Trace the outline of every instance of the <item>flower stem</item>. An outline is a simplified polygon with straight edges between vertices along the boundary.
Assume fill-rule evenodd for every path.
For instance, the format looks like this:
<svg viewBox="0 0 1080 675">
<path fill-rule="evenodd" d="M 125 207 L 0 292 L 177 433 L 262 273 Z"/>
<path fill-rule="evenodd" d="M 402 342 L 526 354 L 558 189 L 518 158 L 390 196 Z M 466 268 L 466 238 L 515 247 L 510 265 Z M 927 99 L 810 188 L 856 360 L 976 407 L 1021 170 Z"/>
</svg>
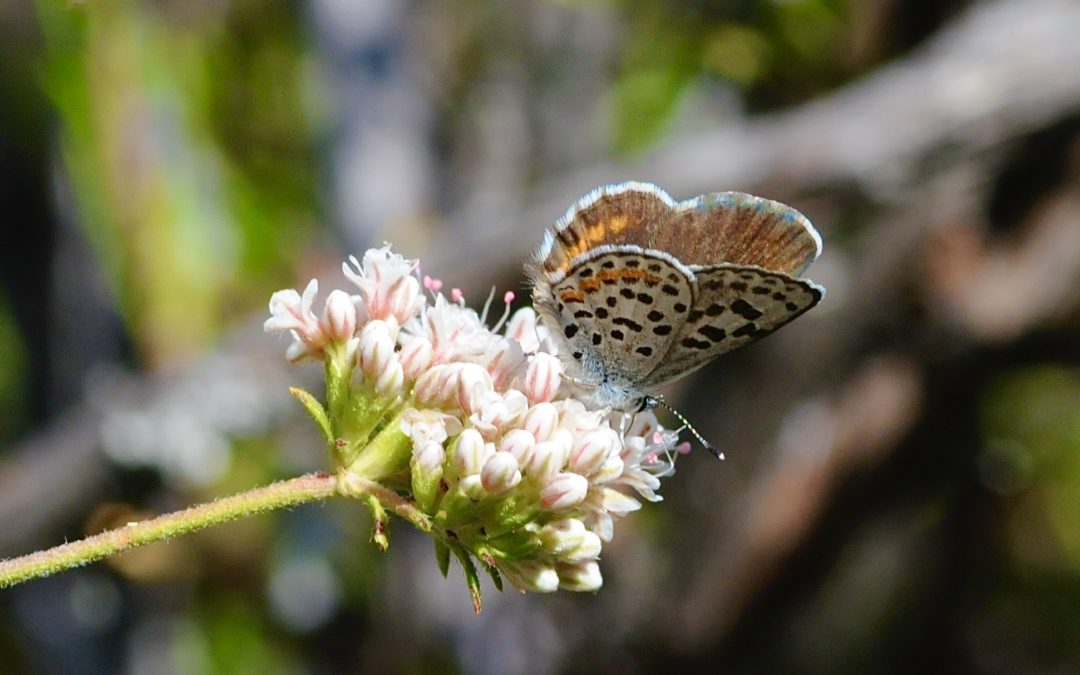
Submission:
<svg viewBox="0 0 1080 675">
<path fill-rule="evenodd" d="M 12 559 L 0 561 L 0 589 L 31 579 L 48 576 L 57 572 L 87 564 L 118 552 L 146 544 L 167 539 L 245 516 L 327 498 L 338 494 L 338 481 L 331 473 L 312 473 L 268 485 L 144 521 L 136 522 L 77 541 Z"/>
</svg>

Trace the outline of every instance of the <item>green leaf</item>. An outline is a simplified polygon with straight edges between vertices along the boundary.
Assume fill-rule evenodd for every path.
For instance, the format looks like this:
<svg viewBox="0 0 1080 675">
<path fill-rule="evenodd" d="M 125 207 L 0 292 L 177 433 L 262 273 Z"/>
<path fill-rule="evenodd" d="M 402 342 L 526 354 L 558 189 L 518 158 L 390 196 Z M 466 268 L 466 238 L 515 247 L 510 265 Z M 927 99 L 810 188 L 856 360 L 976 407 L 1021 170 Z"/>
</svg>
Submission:
<svg viewBox="0 0 1080 675">
<path fill-rule="evenodd" d="M 473 602 L 474 611 L 478 614 L 481 610 L 482 604 L 482 597 L 478 574 L 476 567 L 467 551 L 459 546 L 454 546 L 453 550 L 457 558 L 462 565 L 464 570 L 465 577 Z"/>
<path fill-rule="evenodd" d="M 443 577 L 446 578 L 448 574 L 450 561 L 450 548 L 444 543 L 436 539 L 434 542 L 437 561 L 440 571 Z"/>
</svg>

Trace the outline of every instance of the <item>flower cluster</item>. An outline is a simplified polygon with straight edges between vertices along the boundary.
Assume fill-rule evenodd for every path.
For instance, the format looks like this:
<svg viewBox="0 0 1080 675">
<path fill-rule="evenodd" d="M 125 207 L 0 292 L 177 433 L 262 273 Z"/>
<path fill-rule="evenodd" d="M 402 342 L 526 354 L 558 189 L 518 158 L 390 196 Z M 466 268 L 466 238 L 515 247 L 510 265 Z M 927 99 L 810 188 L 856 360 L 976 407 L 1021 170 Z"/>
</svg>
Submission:
<svg viewBox="0 0 1080 675">
<path fill-rule="evenodd" d="M 272 296 L 266 330 L 290 333 L 294 340 L 287 352 L 289 360 L 316 359 L 326 363 L 327 405 L 305 402 L 323 428 L 340 474 L 379 482 L 405 498 L 428 518 L 444 573 L 451 553 L 458 557 L 475 587 L 475 559 L 491 573 L 497 584 L 504 577 L 523 591 L 596 590 L 602 582 L 598 561 L 603 543 L 612 540 L 614 520 L 640 508 L 639 498 L 658 502 L 659 478 L 672 473 L 678 443 L 677 434 L 660 426 L 650 411 L 633 414 L 589 407 L 572 397 L 558 353 L 531 308 L 509 315 L 511 293 L 504 298 L 507 310 L 491 329 L 486 316 L 466 307 L 457 288 L 445 297 L 438 280 L 418 276 L 416 263 L 391 252 L 386 245 L 344 265 L 344 274 L 360 291 L 354 295 L 335 289 L 326 299 L 321 317 L 312 312 L 318 285 L 313 280 L 303 292 L 284 290 Z"/>
</svg>

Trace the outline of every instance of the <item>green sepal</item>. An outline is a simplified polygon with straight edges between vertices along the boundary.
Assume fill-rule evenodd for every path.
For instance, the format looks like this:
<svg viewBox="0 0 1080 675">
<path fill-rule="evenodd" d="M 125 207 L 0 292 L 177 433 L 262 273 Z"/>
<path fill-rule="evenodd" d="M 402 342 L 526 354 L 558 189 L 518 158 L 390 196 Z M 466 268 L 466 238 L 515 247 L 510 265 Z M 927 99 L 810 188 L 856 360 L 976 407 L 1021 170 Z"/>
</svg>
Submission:
<svg viewBox="0 0 1080 675">
<path fill-rule="evenodd" d="M 486 538 L 478 548 L 478 555 L 489 555 L 493 558 L 516 560 L 532 557 L 541 547 L 539 537 L 533 533 L 522 531 L 516 531 L 496 536 Z"/>
<path fill-rule="evenodd" d="M 466 581 L 468 587 L 472 598 L 474 610 L 477 614 L 481 611 L 482 603 L 482 596 L 477 569 L 468 552 L 459 546 L 454 546 L 453 551 L 463 568 Z"/>
<path fill-rule="evenodd" d="M 342 350 L 332 350 L 328 348 L 325 360 L 324 374 L 327 400 L 327 408 L 329 416 L 334 424 L 333 428 L 335 435 L 347 436 L 350 430 L 343 423 L 345 411 L 348 407 L 351 399 L 350 382 L 352 371 L 351 364 L 346 362 Z"/>
<path fill-rule="evenodd" d="M 519 497 L 509 497 L 501 500 L 492 506 L 485 519 L 488 523 L 487 530 L 490 535 L 497 535 L 518 530 L 536 519 L 541 510 L 534 499 L 523 499 Z"/>
<path fill-rule="evenodd" d="M 450 560 L 450 548 L 439 539 L 434 540 L 436 557 L 439 569 L 444 579 L 448 576 Z"/>
<path fill-rule="evenodd" d="M 438 467 L 435 471 L 429 472 L 420 471 L 414 458 L 410 461 L 412 494 L 417 505 L 423 512 L 430 515 L 434 513 L 441 497 L 441 482 L 443 474 L 442 467 Z"/>
<path fill-rule="evenodd" d="M 289 387 L 290 394 L 301 403 L 316 423 L 319 428 L 322 432 L 328 444 L 333 448 L 334 442 L 334 436 L 327 411 L 314 395 L 299 387 Z"/>
<path fill-rule="evenodd" d="M 437 518 L 438 524 L 442 527 L 449 529 L 474 522 L 478 511 L 477 503 L 459 489 L 455 489 L 443 496 Z"/>
<path fill-rule="evenodd" d="M 401 411 L 392 417 L 377 435 L 364 445 L 358 455 L 347 466 L 348 470 L 371 480 L 383 481 L 408 469 L 412 451 L 412 440 L 401 431 Z"/>
</svg>

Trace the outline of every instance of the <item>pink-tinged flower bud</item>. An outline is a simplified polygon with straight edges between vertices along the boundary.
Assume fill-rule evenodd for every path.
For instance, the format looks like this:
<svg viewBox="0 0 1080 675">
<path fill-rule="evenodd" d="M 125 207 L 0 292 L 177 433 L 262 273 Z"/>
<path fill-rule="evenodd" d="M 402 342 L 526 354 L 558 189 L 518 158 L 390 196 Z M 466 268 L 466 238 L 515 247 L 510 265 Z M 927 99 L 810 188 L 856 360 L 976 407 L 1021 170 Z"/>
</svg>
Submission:
<svg viewBox="0 0 1080 675">
<path fill-rule="evenodd" d="M 386 368 L 381 372 L 375 384 L 375 390 L 381 396 L 392 396 L 400 393 L 403 388 L 404 382 L 404 375 L 402 367 L 396 360 L 390 362 Z"/>
<path fill-rule="evenodd" d="M 582 562 L 592 560 L 596 560 L 600 555 L 602 547 L 602 542 L 599 536 L 593 532 L 585 531 L 578 546 L 567 552 L 562 556 L 564 561 L 571 562 Z"/>
<path fill-rule="evenodd" d="M 461 479 L 458 484 L 459 489 L 468 497 L 473 500 L 478 501 L 486 498 L 488 495 L 482 484 L 482 477 L 478 474 L 466 476 Z"/>
<path fill-rule="evenodd" d="M 514 456 L 520 466 L 526 466 L 531 458 L 532 452 L 536 442 L 532 434 L 523 429 L 514 429 L 505 434 L 499 445 L 499 452 L 507 452 Z"/>
<path fill-rule="evenodd" d="M 535 353 L 539 348 L 539 339 L 537 335 L 537 315 L 532 308 L 525 307 L 515 312 L 510 318 L 506 328 L 506 335 L 520 344 L 525 353 Z"/>
<path fill-rule="evenodd" d="M 526 358 L 519 343 L 508 340 L 498 340 L 489 347 L 479 361 L 490 373 L 496 386 L 501 389 L 505 388 L 512 379 L 519 374 L 526 362 Z"/>
<path fill-rule="evenodd" d="M 550 403 L 538 403 L 530 408 L 526 414 L 522 424 L 523 428 L 532 433 L 537 442 L 550 440 L 558 424 L 558 414 L 556 408 Z"/>
<path fill-rule="evenodd" d="M 559 577 L 560 587 L 565 590 L 581 592 L 594 592 L 601 588 L 603 581 L 598 563 L 594 561 L 580 563 L 565 563 L 557 565 L 557 573 Z"/>
<path fill-rule="evenodd" d="M 456 468 L 461 476 L 466 476 L 478 474 L 489 456 L 495 452 L 493 445 L 486 443 L 480 433 L 470 428 L 462 431 L 457 440 L 454 455 Z"/>
<path fill-rule="evenodd" d="M 563 370 L 562 362 L 554 355 L 541 352 L 533 355 L 529 360 L 526 372 L 524 388 L 525 393 L 532 402 L 544 402 L 551 401 L 555 396 L 561 384 L 561 377 Z"/>
<path fill-rule="evenodd" d="M 427 406 L 433 405 L 445 408 L 455 406 L 458 380 L 458 370 L 460 364 L 442 364 L 431 367 L 424 371 L 414 386 L 414 395 L 418 403 Z"/>
<path fill-rule="evenodd" d="M 329 339 L 336 342 L 345 342 L 352 338 L 355 332 L 357 324 L 357 318 L 356 307 L 351 296 L 343 291 L 334 289 L 327 298 L 324 308 L 323 330 Z"/>
<path fill-rule="evenodd" d="M 542 547 L 546 552 L 559 557 L 577 549 L 582 543 L 587 532 L 585 525 L 579 518 L 565 518 L 550 522 L 542 527 L 538 533 Z"/>
<path fill-rule="evenodd" d="M 553 442 L 557 444 L 561 451 L 564 463 L 568 459 L 575 440 L 574 434 L 566 429 L 560 428 L 555 430 L 550 439 Z"/>
<path fill-rule="evenodd" d="M 505 452 L 495 452 L 484 464 L 480 475 L 484 489 L 491 494 L 499 494 L 517 485 L 522 478 L 517 461 L 513 455 Z"/>
<path fill-rule="evenodd" d="M 441 469 L 445 460 L 445 450 L 441 444 L 433 441 L 427 441 L 414 450 L 414 459 L 416 460 L 415 469 L 423 472 L 429 474 L 439 471 L 441 474 Z"/>
<path fill-rule="evenodd" d="M 391 334 L 391 327 L 383 320 L 372 320 L 364 326 L 361 332 L 358 354 L 359 365 L 364 374 L 371 379 L 377 381 L 392 362 L 396 362 L 395 347 L 395 341 Z"/>
<path fill-rule="evenodd" d="M 419 308 L 419 304 L 422 299 L 420 295 L 420 282 L 413 275 L 399 278 L 390 288 L 387 295 L 387 305 L 390 313 L 397 321 L 400 326 L 410 319 Z"/>
<path fill-rule="evenodd" d="M 541 485 L 545 484 L 561 471 L 565 463 L 565 454 L 559 444 L 552 441 L 544 441 L 535 444 L 526 466 L 526 473 L 531 481 Z"/>
<path fill-rule="evenodd" d="M 589 484 L 586 478 L 578 474 L 564 472 L 556 475 L 540 490 L 541 505 L 546 509 L 552 511 L 558 511 L 568 509 L 578 505 L 584 500 L 588 492 Z"/>
<path fill-rule="evenodd" d="M 457 392 L 458 404 L 467 415 L 471 415 L 480 408 L 486 394 L 495 390 L 489 373 L 482 367 L 474 363 L 458 364 L 457 383 Z"/>
<path fill-rule="evenodd" d="M 616 450 L 618 443 L 618 434 L 610 428 L 606 428 L 587 432 L 577 437 L 569 455 L 569 466 L 572 471 L 586 476 L 590 476 L 597 471 L 600 467 Z"/>
<path fill-rule="evenodd" d="M 534 592 L 548 593 L 557 591 L 561 582 L 555 567 L 547 563 L 533 560 L 524 560 L 516 564 L 516 576 L 526 590 Z"/>
<path fill-rule="evenodd" d="M 431 366 L 434 356 L 433 348 L 430 341 L 423 337 L 410 336 L 402 339 L 402 348 L 398 356 L 406 378 L 410 380 L 415 380 L 427 369 Z"/>
</svg>

